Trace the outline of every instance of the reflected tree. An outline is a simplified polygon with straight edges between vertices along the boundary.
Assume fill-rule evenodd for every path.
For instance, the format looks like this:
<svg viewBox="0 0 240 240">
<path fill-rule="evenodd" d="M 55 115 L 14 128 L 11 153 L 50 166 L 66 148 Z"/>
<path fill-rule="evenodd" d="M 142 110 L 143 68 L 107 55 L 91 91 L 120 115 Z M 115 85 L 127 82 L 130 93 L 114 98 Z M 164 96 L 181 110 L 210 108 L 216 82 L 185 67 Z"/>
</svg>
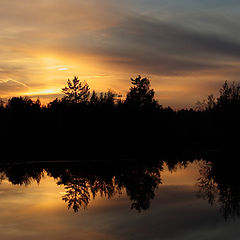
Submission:
<svg viewBox="0 0 240 240">
<path fill-rule="evenodd" d="M 149 168 L 141 167 L 139 169 L 139 167 L 129 170 L 124 174 L 116 176 L 116 181 L 118 185 L 120 188 L 124 187 L 130 200 L 132 201 L 131 208 L 136 210 L 140 212 L 141 210 L 145 210 L 149 208 L 151 203 L 151 200 L 153 200 L 155 196 L 155 190 L 161 182 L 160 172 L 162 169 L 162 164 L 157 165 L 159 166 L 153 166 Z"/>
<path fill-rule="evenodd" d="M 44 170 L 42 167 L 34 166 L 28 166 L 24 164 L 17 164 L 19 165 L 8 166 L 5 168 L 1 170 L 6 179 L 15 185 L 25 185 L 25 186 L 29 185 L 33 182 L 35 181 L 36 182 L 39 184 L 41 180 L 44 175 Z"/>
<path fill-rule="evenodd" d="M 94 199 L 99 192 L 101 197 L 106 197 L 109 199 L 113 197 L 116 193 L 120 194 L 122 193 L 121 189 L 122 190 L 115 182 L 115 177 L 108 178 L 104 179 L 101 177 L 95 179 L 94 180 L 90 179 L 89 183 L 92 195 Z"/>
<path fill-rule="evenodd" d="M 62 198 L 66 202 L 68 203 L 68 209 L 72 208 L 76 212 L 82 208 L 86 208 L 91 200 L 95 198 L 99 193 L 101 197 L 111 198 L 117 194 L 122 194 L 124 188 L 126 191 L 127 195 L 132 202 L 131 208 L 139 211 L 149 209 L 151 201 L 155 196 L 154 192 L 158 185 L 161 184 L 160 172 L 162 169 L 162 163 L 159 163 L 148 166 L 143 165 L 137 166 L 123 166 L 116 168 L 106 167 L 107 171 L 99 171 L 99 169 L 92 169 L 86 172 L 79 168 L 80 166 L 74 168 L 61 171 L 56 174 L 52 174 L 49 168 L 50 175 L 53 175 L 59 179 L 58 185 L 65 185 L 66 192 Z"/>
<path fill-rule="evenodd" d="M 79 178 L 73 178 L 65 187 L 66 192 L 62 198 L 68 205 L 68 209 L 73 208 L 73 209 L 76 213 L 79 209 L 80 208 L 85 208 L 88 206 L 90 199 L 90 195 L 89 188 L 85 179 Z"/>
<path fill-rule="evenodd" d="M 199 196 L 203 198 L 208 200 L 211 205 L 219 205 L 221 214 L 226 220 L 240 216 L 240 192 L 239 175 L 238 170 L 233 169 L 230 163 L 230 167 L 225 164 L 227 163 L 220 161 L 214 161 L 210 162 L 206 162 L 201 165 L 200 172 L 201 176 L 198 181 L 199 192 Z"/>
<path fill-rule="evenodd" d="M 198 180 L 197 184 L 199 192 L 198 191 L 198 196 L 203 198 L 204 199 L 208 200 L 209 204 L 213 205 L 216 201 L 216 199 L 219 193 L 217 184 L 216 183 L 214 179 L 214 176 L 212 176 L 212 166 L 210 162 L 202 161 L 199 164 L 200 169 L 199 170 L 200 176 L 201 176 Z"/>
<path fill-rule="evenodd" d="M 160 174 L 159 172 L 155 173 L 146 172 L 146 173 L 140 176 L 131 176 L 133 181 L 135 177 L 135 181 L 134 181 L 128 186 L 126 186 L 127 193 L 129 196 L 130 200 L 134 201 L 133 202 L 131 206 L 131 209 L 135 209 L 138 211 L 145 210 L 149 208 L 150 206 L 151 200 L 153 200 L 155 196 L 155 189 L 157 188 L 158 184 L 161 184 Z"/>
<path fill-rule="evenodd" d="M 148 209 L 155 195 L 155 191 L 158 185 L 161 184 L 160 172 L 162 169 L 162 163 L 158 161 L 158 162 L 144 164 L 130 165 L 122 162 L 119 166 L 111 165 L 100 168 L 94 165 L 90 168 L 77 163 L 73 166 L 68 166 L 67 164 L 59 166 L 52 165 L 52 166 L 35 165 L 21 164 L 5 166 L 0 168 L 0 176 L 2 180 L 6 179 L 10 181 L 11 183 L 21 185 L 28 185 L 35 181 L 39 183 L 44 175 L 45 174 L 58 180 L 57 185 L 63 185 L 65 190 L 62 200 L 66 202 L 69 209 L 73 209 L 74 212 L 87 208 L 91 200 L 95 198 L 98 194 L 102 197 L 112 198 L 117 194 L 122 194 L 124 189 L 126 189 L 127 196 L 132 201 L 131 208 L 139 211 Z"/>
</svg>

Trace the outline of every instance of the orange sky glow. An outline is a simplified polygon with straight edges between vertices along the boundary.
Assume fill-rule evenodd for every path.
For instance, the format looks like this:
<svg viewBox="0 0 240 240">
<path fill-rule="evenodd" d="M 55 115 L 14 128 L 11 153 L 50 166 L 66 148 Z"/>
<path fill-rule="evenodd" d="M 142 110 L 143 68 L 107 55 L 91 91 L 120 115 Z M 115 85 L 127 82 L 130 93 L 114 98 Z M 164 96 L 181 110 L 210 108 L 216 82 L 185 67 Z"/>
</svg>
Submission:
<svg viewBox="0 0 240 240">
<path fill-rule="evenodd" d="M 39 1 L 25 0 L 21 1 L 15 0 L 2 0 L 0 4 L 0 25 L 1 29 L 0 38 L 0 97 L 4 99 L 14 96 L 25 95 L 32 97 L 39 97 L 44 102 L 52 100 L 59 95 L 67 80 L 77 76 L 82 80 L 87 82 L 92 90 L 104 92 L 110 89 L 125 96 L 130 86 L 130 78 L 139 75 L 150 78 L 152 86 L 156 93 L 156 97 L 163 106 L 182 107 L 191 107 L 211 93 L 217 94 L 219 88 L 225 80 L 239 80 L 240 35 L 236 31 L 238 27 L 237 15 L 238 3 L 226 4 L 223 0 L 208 6 L 188 0 L 181 3 L 175 0 L 170 3 L 163 1 L 123 1 L 122 2 L 102 0 L 100 5 L 96 0 L 85 2 L 74 0 L 65 1 L 61 0 L 48 0 Z M 226 8 L 230 14 L 226 15 Z"/>
</svg>

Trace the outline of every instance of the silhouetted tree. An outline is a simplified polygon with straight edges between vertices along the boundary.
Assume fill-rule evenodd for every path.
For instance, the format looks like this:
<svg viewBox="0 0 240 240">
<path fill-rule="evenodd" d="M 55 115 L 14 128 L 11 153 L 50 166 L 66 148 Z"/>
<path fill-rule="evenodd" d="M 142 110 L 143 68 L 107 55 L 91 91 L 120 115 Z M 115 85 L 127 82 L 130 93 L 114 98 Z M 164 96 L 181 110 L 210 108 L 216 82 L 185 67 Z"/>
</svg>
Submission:
<svg viewBox="0 0 240 240">
<path fill-rule="evenodd" d="M 156 102 L 154 99 L 154 94 L 155 94 L 153 89 L 150 89 L 150 82 L 148 78 L 141 78 L 140 74 L 136 79 L 131 78 L 132 85 L 134 85 L 130 88 L 130 92 L 127 95 L 127 97 L 125 103 L 125 104 L 138 107 L 143 107 L 156 106 Z"/>
<path fill-rule="evenodd" d="M 211 94 L 207 97 L 207 99 L 202 100 L 204 101 L 199 101 L 198 100 L 196 109 L 199 111 L 210 111 L 214 110 L 217 105 L 217 99 L 213 96 L 215 95 Z"/>
<path fill-rule="evenodd" d="M 230 84 L 228 84 L 228 81 L 225 81 L 225 82 L 222 86 L 219 92 L 220 92 L 220 95 L 218 99 L 217 100 L 217 107 L 224 108 L 228 108 L 239 107 L 240 105 L 240 84 L 238 83 L 233 82 Z"/>
<path fill-rule="evenodd" d="M 109 105 L 113 106 L 114 105 L 114 101 L 115 95 L 112 91 L 108 90 L 109 91 L 105 93 L 101 93 L 100 95 L 100 99 L 99 99 L 101 104 L 104 104 L 106 106 L 111 106 Z"/>
<path fill-rule="evenodd" d="M 240 84 L 233 81 L 233 82 L 229 84 L 227 80 L 226 80 L 222 86 L 219 91 L 219 97 L 215 98 L 213 94 L 210 94 L 207 98 L 202 101 L 197 102 L 197 110 L 205 111 L 220 110 L 226 110 L 230 111 L 232 110 L 236 110 L 237 107 L 240 107 Z"/>
<path fill-rule="evenodd" d="M 14 97 L 10 99 L 9 99 L 6 107 L 7 107 L 8 110 L 15 112 L 24 112 L 35 109 L 40 110 L 41 104 L 39 99 L 35 102 L 31 99 L 28 97 Z"/>
<path fill-rule="evenodd" d="M 64 98 L 68 101 L 72 103 L 78 103 L 85 102 L 87 101 L 90 94 L 90 89 L 87 83 L 83 82 L 82 82 L 75 76 L 72 81 L 68 79 L 66 87 L 62 88 L 62 93 L 66 94 Z"/>
<path fill-rule="evenodd" d="M 0 97 L 0 109 L 3 109 L 4 107 L 4 102 Z"/>
<path fill-rule="evenodd" d="M 90 100 L 90 103 L 94 105 L 98 104 L 99 102 L 99 98 L 96 92 L 93 90 Z"/>
<path fill-rule="evenodd" d="M 90 99 L 90 104 L 96 105 L 100 105 L 105 106 L 114 105 L 114 102 L 116 94 L 109 90 L 107 90 L 109 91 L 105 93 L 101 92 L 99 96 L 97 94 L 95 91 L 93 91 Z"/>
</svg>

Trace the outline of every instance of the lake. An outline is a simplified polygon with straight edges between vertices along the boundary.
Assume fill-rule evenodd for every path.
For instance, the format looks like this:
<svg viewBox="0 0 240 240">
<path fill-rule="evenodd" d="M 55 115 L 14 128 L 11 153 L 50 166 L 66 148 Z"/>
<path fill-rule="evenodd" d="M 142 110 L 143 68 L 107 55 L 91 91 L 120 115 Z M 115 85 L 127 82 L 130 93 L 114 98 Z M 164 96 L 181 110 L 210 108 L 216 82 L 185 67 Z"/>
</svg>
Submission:
<svg viewBox="0 0 240 240">
<path fill-rule="evenodd" d="M 239 213 L 240 187 L 233 179 L 221 181 L 223 179 L 217 167 L 211 162 L 200 160 L 188 162 L 171 164 L 165 161 L 156 161 L 149 163 L 124 162 L 119 164 L 99 163 L 84 164 L 74 163 L 39 163 L 35 162 L 1 165 L 0 170 L 0 240 L 50 239 L 54 240 L 77 239 L 112 240 L 129 239 L 175 239 L 179 240 L 228 239 L 239 239 L 240 231 Z"/>
</svg>

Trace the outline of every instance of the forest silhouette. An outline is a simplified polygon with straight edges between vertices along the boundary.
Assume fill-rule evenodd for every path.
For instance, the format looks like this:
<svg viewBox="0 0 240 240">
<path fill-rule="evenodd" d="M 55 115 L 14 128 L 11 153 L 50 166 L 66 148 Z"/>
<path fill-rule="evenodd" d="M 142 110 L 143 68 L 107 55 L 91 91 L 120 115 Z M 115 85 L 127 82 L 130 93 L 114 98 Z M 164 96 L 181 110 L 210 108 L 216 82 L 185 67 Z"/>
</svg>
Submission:
<svg viewBox="0 0 240 240">
<path fill-rule="evenodd" d="M 235 139 L 239 137 L 240 103 L 240 84 L 225 82 L 219 91 L 219 97 L 215 98 L 210 94 L 208 99 L 198 104 L 197 108 L 174 110 L 170 107 L 163 107 L 154 99 L 154 91 L 151 87 L 149 79 L 139 76 L 131 80 L 131 86 L 125 100 L 110 91 L 98 94 L 94 91 L 90 92 L 90 88 L 85 82 L 81 82 L 77 77 L 67 81 L 67 85 L 62 90 L 65 97 L 51 101 L 47 106 L 42 106 L 39 99 L 35 101 L 27 97 L 11 97 L 6 103 L 0 102 L 0 115 L 1 137 L 0 143 L 1 153 L 1 161 L 38 160 L 76 160 L 99 159 L 123 159 L 154 156 L 175 149 L 175 151 L 202 151 L 202 149 L 222 149 L 228 147 L 234 148 L 237 143 Z"/>
</svg>

